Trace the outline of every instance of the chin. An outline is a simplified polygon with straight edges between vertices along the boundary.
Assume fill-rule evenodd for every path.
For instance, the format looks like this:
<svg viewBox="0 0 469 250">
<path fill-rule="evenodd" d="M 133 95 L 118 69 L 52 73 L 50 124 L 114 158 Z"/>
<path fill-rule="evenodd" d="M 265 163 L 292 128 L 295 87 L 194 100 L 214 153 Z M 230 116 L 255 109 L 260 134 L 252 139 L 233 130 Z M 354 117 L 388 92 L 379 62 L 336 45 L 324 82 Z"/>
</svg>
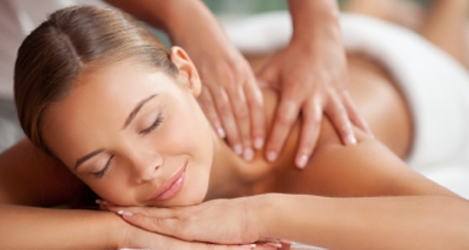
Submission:
<svg viewBox="0 0 469 250">
<path fill-rule="evenodd" d="M 181 206 L 188 206 L 197 205 L 203 202 L 205 198 L 207 192 L 200 192 L 202 191 L 197 192 L 197 189 L 193 189 L 193 192 L 188 192 L 184 194 L 180 194 L 183 195 L 178 199 L 173 202 L 169 201 L 173 204 L 168 204 L 168 207 Z"/>
</svg>

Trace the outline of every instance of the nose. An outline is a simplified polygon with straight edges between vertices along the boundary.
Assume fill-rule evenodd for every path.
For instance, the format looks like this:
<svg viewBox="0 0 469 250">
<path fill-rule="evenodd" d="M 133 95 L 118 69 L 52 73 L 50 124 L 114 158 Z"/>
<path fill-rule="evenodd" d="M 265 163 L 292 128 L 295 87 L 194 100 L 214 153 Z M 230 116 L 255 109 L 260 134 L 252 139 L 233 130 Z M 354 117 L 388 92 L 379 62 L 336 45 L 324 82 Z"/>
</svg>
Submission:
<svg viewBox="0 0 469 250">
<path fill-rule="evenodd" d="M 162 166 L 163 162 L 163 158 L 160 154 L 153 150 L 147 148 L 145 149 L 135 148 L 130 151 L 129 158 L 131 165 L 131 169 L 132 175 L 131 175 L 137 184 L 142 184 L 150 181 L 154 179 L 157 175 L 158 169 Z"/>
</svg>

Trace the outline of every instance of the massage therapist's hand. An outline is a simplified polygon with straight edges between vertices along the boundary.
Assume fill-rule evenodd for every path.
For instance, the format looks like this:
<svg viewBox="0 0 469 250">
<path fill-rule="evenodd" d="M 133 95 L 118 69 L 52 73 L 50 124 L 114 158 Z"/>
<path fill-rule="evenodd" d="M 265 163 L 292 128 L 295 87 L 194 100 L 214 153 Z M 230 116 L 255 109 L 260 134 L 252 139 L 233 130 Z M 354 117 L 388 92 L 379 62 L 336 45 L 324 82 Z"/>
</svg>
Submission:
<svg viewBox="0 0 469 250">
<path fill-rule="evenodd" d="M 139 0 L 128 1 L 114 0 L 105 1 L 128 12 L 151 25 L 162 29 L 168 34 L 173 44 L 185 48 L 198 70 L 203 84 L 202 92 L 198 100 L 208 119 L 220 137 L 225 138 L 236 153 L 248 160 L 254 157 L 253 149 L 263 148 L 265 136 L 265 119 L 262 94 L 257 84 L 254 74 L 247 62 L 231 42 L 216 18 L 202 1 L 186 0 L 157 1 Z"/>
<path fill-rule="evenodd" d="M 178 238 L 187 241 L 208 242 L 216 244 L 220 244 L 237 245 L 241 244 L 248 245 L 256 241 L 257 249 L 288 249 L 288 245 L 273 241 L 265 242 L 260 235 L 258 226 L 262 225 L 258 220 L 259 216 L 255 214 L 261 209 L 253 209 L 254 204 L 262 204 L 258 199 L 251 197 L 242 197 L 244 198 L 212 200 L 198 205 L 186 207 L 172 208 L 140 207 L 121 207 L 110 205 L 100 207 L 121 214 L 124 219 L 131 224 L 149 231 Z M 261 239 L 263 243 L 258 243 Z"/>
<path fill-rule="evenodd" d="M 188 52 L 198 69 L 202 80 L 203 85 L 201 94 L 198 99 L 201 106 L 210 121 L 221 138 L 226 136 L 229 144 L 235 152 L 246 160 L 251 160 L 254 155 L 253 149 L 261 149 L 264 143 L 265 131 L 265 120 L 262 94 L 252 71 L 247 62 L 237 49 L 227 40 L 221 43 L 213 41 L 199 41 L 198 43 L 192 42 L 184 47 Z"/>
<path fill-rule="evenodd" d="M 177 12 L 171 18 L 175 20 L 168 23 L 168 32 L 174 44 L 180 46 L 186 50 L 197 68 L 203 85 L 201 93 L 198 100 L 205 114 L 219 136 L 227 139 L 228 143 L 236 153 L 248 161 L 254 157 L 253 149 L 260 149 L 264 146 L 265 132 L 265 119 L 262 94 L 255 77 L 248 63 L 237 49 L 233 45 L 213 14 L 201 1 L 185 1 L 173 1 L 175 6 Z"/>
<path fill-rule="evenodd" d="M 368 133 L 369 130 L 365 120 L 360 117 L 355 106 L 350 97 L 346 87 L 347 79 L 347 68 L 345 52 L 342 44 L 338 17 L 335 10 L 335 1 L 321 0 L 310 1 L 296 0 L 289 0 L 289 6 L 294 26 L 293 35 L 289 45 L 270 60 L 259 73 L 258 77 L 261 82 L 276 89 L 281 97 L 275 115 L 273 126 L 266 145 L 266 156 L 269 161 L 274 161 L 282 149 L 286 139 L 293 125 L 300 115 L 302 119 L 300 139 L 295 162 L 298 167 L 304 167 L 313 151 L 318 137 L 323 112 L 330 118 L 345 145 L 355 144 L 356 142 L 351 122 Z"/>
</svg>

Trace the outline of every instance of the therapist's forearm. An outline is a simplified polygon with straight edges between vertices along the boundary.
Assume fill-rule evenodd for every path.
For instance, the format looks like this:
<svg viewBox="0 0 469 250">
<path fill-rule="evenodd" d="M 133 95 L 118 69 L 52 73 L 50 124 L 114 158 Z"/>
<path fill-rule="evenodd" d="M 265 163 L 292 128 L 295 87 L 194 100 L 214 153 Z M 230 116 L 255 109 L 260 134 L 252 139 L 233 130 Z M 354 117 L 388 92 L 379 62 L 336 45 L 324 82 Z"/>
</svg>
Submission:
<svg viewBox="0 0 469 250">
<path fill-rule="evenodd" d="M 40 208 L 0 204 L 0 249 L 114 249 L 118 247 L 118 233 L 116 230 L 124 223 L 117 216 L 111 213 L 96 211 L 53 209 Z"/>
<path fill-rule="evenodd" d="M 225 34 L 223 29 L 214 15 L 201 0 L 157 0 L 153 1 L 143 0 L 105 0 L 106 2 L 127 12 L 133 15 L 137 18 L 156 28 L 162 29 L 169 35 L 173 43 L 177 45 L 184 45 L 184 43 L 194 43 L 194 39 L 200 42 L 201 40 L 208 39 L 216 40 L 222 43 L 229 42 Z"/>
<path fill-rule="evenodd" d="M 261 221 L 266 222 L 261 230 L 261 236 L 268 238 L 280 238 L 325 247 L 329 249 L 469 249 L 469 205 L 467 201 L 458 198 L 439 196 L 383 197 L 363 198 L 330 198 L 300 195 L 275 195 L 266 196 L 264 204 L 270 207 L 259 214 Z"/>
<path fill-rule="evenodd" d="M 288 5 L 292 20 L 293 26 L 293 34 L 292 41 L 298 41 L 312 43 L 325 36 L 340 36 L 339 9 L 336 0 L 288 0 Z"/>
</svg>

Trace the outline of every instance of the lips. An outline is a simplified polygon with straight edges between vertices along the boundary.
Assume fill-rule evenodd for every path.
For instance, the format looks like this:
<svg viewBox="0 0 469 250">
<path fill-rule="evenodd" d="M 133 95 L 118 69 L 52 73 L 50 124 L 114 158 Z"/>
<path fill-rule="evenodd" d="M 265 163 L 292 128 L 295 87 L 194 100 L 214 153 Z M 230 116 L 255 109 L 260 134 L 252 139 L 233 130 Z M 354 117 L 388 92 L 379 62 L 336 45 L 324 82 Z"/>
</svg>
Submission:
<svg viewBox="0 0 469 250">
<path fill-rule="evenodd" d="M 182 189 L 185 177 L 185 174 L 187 166 L 187 161 L 182 168 L 177 172 L 167 179 L 167 181 L 160 186 L 151 197 L 148 201 L 163 201 L 168 200 L 176 196 L 179 192 Z"/>
</svg>

